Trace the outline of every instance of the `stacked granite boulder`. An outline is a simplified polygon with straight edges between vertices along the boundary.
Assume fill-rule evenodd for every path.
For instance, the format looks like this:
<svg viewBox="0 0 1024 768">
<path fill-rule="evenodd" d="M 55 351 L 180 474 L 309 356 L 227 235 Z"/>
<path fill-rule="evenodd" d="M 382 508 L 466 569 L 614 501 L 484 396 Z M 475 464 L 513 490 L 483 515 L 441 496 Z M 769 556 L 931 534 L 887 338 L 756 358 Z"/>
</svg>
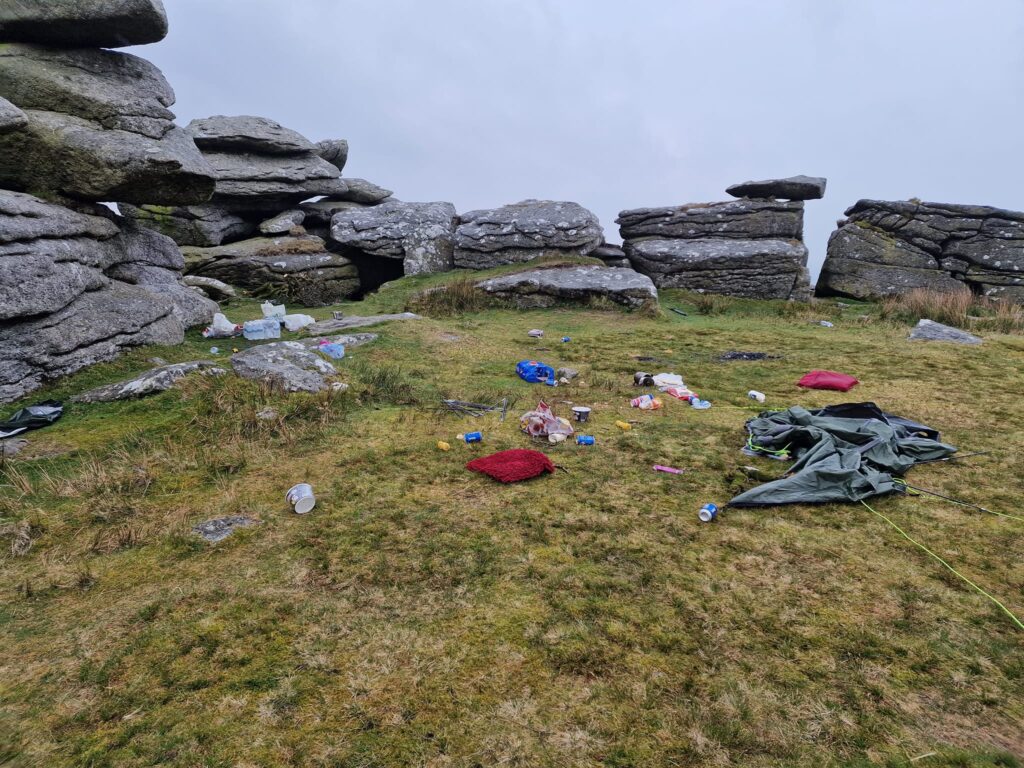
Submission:
<svg viewBox="0 0 1024 768">
<path fill-rule="evenodd" d="M 100 46 L 136 45 L 162 39 L 168 26 L 160 0 L 21 0 L 0 6 L 0 190 L 0 402 L 17 399 L 48 380 L 117 356 L 123 348 L 136 345 L 181 343 L 185 327 L 208 322 L 217 305 L 181 283 L 182 255 L 172 240 L 141 229 L 97 203 L 123 201 L 172 205 L 202 203 L 214 191 L 214 173 L 186 132 L 173 123 L 174 94 L 159 70 L 145 60 Z"/>
<path fill-rule="evenodd" d="M 204 204 L 171 208 L 151 205 L 125 207 L 125 213 L 143 225 L 172 237 L 184 250 L 189 274 L 219 279 L 260 296 L 278 298 L 307 306 L 328 305 L 359 292 L 358 266 L 339 249 L 328 248 L 330 219 L 337 211 L 369 208 L 390 198 L 391 192 L 362 179 L 341 179 L 341 174 L 348 157 L 348 143 L 342 139 L 315 143 L 267 118 L 247 116 L 216 116 L 192 121 L 187 130 L 215 172 L 216 187 L 212 198 Z"/>
<path fill-rule="evenodd" d="M 732 201 L 659 208 L 646 208 L 623 211 L 617 220 L 624 243 L 625 256 L 636 270 L 651 277 L 656 286 L 762 299 L 805 299 L 810 297 L 810 282 L 807 267 L 808 252 L 803 242 L 804 200 L 823 198 L 826 179 L 799 176 L 790 178 L 748 182 L 730 187 L 726 192 L 742 199 Z"/>
<path fill-rule="evenodd" d="M 861 200 L 845 212 L 847 217 L 830 238 L 827 255 L 816 289 L 819 296 L 841 296 L 866 299 L 898 294 L 917 288 L 950 291 L 964 290 L 964 286 L 981 295 L 1024 303 L 1024 213 L 989 207 L 908 201 Z"/>
</svg>

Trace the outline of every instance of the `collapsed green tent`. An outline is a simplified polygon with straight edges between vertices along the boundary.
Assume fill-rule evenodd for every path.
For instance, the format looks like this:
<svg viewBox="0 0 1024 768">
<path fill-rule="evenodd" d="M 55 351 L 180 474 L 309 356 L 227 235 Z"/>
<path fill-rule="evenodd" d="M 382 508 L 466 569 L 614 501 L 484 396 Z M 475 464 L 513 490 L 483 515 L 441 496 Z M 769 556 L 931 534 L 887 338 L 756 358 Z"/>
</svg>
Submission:
<svg viewBox="0 0 1024 768">
<path fill-rule="evenodd" d="M 918 462 L 948 457 L 958 451 L 955 447 L 939 442 L 939 433 L 929 427 L 883 412 L 873 403 L 850 403 L 810 411 L 798 406 L 783 411 L 765 412 L 747 422 L 748 448 L 759 453 L 778 456 L 787 454 L 796 459 L 783 478 L 757 487 L 739 495 L 728 503 L 734 507 L 778 505 L 796 503 L 856 502 L 869 497 L 905 490 L 897 480 Z"/>
</svg>

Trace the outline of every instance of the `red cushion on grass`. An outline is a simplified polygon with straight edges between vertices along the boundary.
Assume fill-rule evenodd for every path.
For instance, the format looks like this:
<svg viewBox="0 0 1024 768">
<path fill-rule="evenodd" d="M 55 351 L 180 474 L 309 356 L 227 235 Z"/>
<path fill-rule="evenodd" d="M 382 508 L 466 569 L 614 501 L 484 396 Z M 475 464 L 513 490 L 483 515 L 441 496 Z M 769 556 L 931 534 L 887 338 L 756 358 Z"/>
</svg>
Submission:
<svg viewBox="0 0 1024 768">
<path fill-rule="evenodd" d="M 554 473 L 555 467 L 547 456 L 537 451 L 524 449 L 511 449 L 473 460 L 466 465 L 467 469 L 483 473 L 504 483 L 511 483 L 535 477 L 545 472 Z"/>
<path fill-rule="evenodd" d="M 808 373 L 797 382 L 798 386 L 807 388 L 833 390 L 845 392 L 850 390 L 854 386 L 859 383 L 857 379 L 848 375 L 831 371 L 815 370 Z"/>
</svg>

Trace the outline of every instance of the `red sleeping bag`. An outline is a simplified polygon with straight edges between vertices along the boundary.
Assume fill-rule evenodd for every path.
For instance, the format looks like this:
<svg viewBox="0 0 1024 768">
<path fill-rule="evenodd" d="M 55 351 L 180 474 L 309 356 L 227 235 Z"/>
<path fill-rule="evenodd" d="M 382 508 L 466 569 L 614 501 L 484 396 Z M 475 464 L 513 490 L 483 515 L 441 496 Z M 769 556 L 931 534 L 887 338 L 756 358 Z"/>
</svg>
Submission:
<svg viewBox="0 0 1024 768">
<path fill-rule="evenodd" d="M 466 468 L 470 470 L 483 473 L 503 483 L 511 483 L 535 477 L 545 472 L 554 473 L 555 467 L 547 456 L 537 451 L 524 449 L 511 449 L 473 460 L 466 464 Z"/>
<path fill-rule="evenodd" d="M 806 388 L 832 390 L 846 392 L 859 383 L 857 379 L 848 375 L 831 371 L 815 370 L 808 373 L 797 382 L 798 386 Z"/>
</svg>

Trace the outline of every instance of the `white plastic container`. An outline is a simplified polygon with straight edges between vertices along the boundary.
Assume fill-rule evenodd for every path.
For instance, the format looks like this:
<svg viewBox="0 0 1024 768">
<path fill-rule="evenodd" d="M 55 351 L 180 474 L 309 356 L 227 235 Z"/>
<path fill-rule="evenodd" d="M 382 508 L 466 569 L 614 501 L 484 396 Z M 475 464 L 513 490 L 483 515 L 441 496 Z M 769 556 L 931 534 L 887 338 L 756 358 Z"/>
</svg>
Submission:
<svg viewBox="0 0 1024 768">
<path fill-rule="evenodd" d="M 293 314 L 282 316 L 283 323 L 286 329 L 290 332 L 296 332 L 316 322 L 314 317 L 304 314 Z"/>
<path fill-rule="evenodd" d="M 281 337 L 281 325 L 277 318 L 268 317 L 260 320 L 246 321 L 243 325 L 243 335 L 246 340 L 256 340 L 275 339 Z"/>
<path fill-rule="evenodd" d="M 766 400 L 766 396 L 764 393 L 754 390 L 748 391 L 748 398 L 755 400 L 759 403 L 764 403 Z"/>
<path fill-rule="evenodd" d="M 260 305 L 265 318 L 277 317 L 282 318 L 288 313 L 284 305 L 275 305 L 271 302 L 267 301 Z"/>
<path fill-rule="evenodd" d="M 316 502 L 312 486 L 305 483 L 294 485 L 287 493 L 285 498 L 297 514 L 306 514 L 314 508 Z"/>
</svg>

